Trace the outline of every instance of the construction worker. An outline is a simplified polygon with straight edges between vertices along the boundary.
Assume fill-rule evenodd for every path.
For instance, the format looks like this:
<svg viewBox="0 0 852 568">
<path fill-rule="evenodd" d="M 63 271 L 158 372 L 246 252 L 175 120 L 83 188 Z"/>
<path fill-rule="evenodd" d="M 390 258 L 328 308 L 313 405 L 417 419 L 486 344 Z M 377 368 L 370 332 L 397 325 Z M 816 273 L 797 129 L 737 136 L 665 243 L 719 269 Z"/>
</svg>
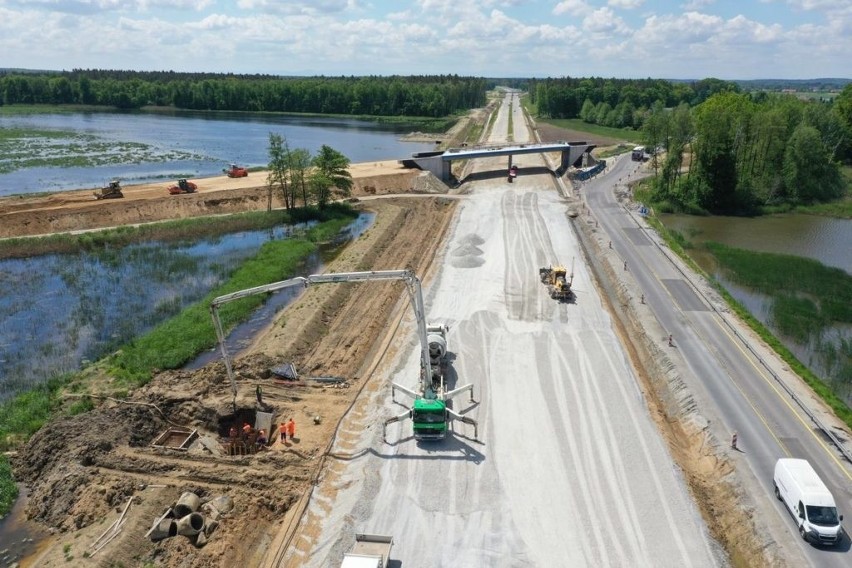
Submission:
<svg viewBox="0 0 852 568">
<path fill-rule="evenodd" d="M 265 429 L 261 429 L 257 438 L 256 443 L 259 447 L 263 447 L 267 445 L 268 439 L 266 434 Z"/>
<path fill-rule="evenodd" d="M 280 435 L 280 441 L 282 444 L 286 441 L 287 429 L 287 425 L 283 422 L 281 422 L 278 428 Z"/>
<path fill-rule="evenodd" d="M 287 434 L 289 435 L 291 441 L 294 440 L 296 426 L 294 421 L 291 417 L 286 425 L 287 430 Z"/>
<path fill-rule="evenodd" d="M 262 387 L 258 384 L 256 387 L 256 397 L 258 405 L 263 405 L 262 396 Z"/>
<path fill-rule="evenodd" d="M 249 423 L 245 422 L 242 428 L 244 436 L 247 436 L 251 433 L 252 429 L 251 425 Z"/>
</svg>

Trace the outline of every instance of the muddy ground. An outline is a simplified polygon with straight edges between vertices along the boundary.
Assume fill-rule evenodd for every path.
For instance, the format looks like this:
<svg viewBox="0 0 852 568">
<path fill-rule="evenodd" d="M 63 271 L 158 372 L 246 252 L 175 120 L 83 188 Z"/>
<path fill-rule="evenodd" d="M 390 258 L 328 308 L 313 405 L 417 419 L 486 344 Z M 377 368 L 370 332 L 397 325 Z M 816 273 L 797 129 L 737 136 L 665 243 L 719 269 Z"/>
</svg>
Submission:
<svg viewBox="0 0 852 568">
<path fill-rule="evenodd" d="M 110 377 L 97 365 L 87 371 L 99 395 L 97 409 L 81 415 L 56 419 L 36 434 L 14 459 L 15 476 L 29 488 L 28 517 L 50 528 L 53 535 L 23 566 L 103 565 L 214 566 L 256 565 L 283 519 L 318 476 L 324 454 L 338 421 L 364 384 L 375 346 L 388 332 L 388 323 L 407 298 L 402 283 L 320 285 L 308 289 L 256 342 L 236 364 L 238 391 L 235 414 L 224 365 L 217 362 L 197 371 L 166 371 L 122 400 L 111 398 Z M 162 196 L 159 184 L 126 188 L 124 200 L 96 201 L 82 192 L 2 200 L 0 218 L 5 236 L 120 225 L 166 218 L 265 208 L 266 191 L 239 185 L 260 177 L 254 174 L 241 180 L 218 178 L 199 180 L 199 195 Z M 332 272 L 410 268 L 420 273 L 427 265 L 454 211 L 455 201 L 435 195 L 357 201 L 354 206 L 376 212 L 375 223 L 327 268 Z M 155 544 L 142 536 L 184 491 L 194 491 L 204 500 L 226 495 L 235 506 L 219 523 L 206 545 L 197 548 L 187 537 L 174 537 Z M 387 162 L 354 165 L 355 196 L 448 191 L 436 178 Z M 227 456 L 228 427 L 252 420 L 260 409 L 272 413 L 274 424 L 294 417 L 297 427 L 295 443 L 275 441 L 268 450 L 249 456 Z M 152 441 L 173 425 L 200 435 L 188 451 L 152 447 Z M 304 380 L 289 382 L 275 378 L 269 369 L 284 362 L 293 362 L 303 377 L 331 376 L 346 379 L 341 386 Z M 133 499 L 118 537 L 97 553 L 92 545 Z M 256 386 L 262 386 L 262 405 L 256 401 Z M 80 400 L 69 393 L 67 406 Z"/>
</svg>

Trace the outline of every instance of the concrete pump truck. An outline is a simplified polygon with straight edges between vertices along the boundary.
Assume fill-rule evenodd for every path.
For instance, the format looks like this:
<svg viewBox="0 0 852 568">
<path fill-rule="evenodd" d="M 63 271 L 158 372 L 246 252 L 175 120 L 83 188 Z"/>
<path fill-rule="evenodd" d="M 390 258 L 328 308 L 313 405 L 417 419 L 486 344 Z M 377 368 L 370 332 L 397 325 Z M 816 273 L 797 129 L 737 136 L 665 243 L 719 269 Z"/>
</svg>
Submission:
<svg viewBox="0 0 852 568">
<path fill-rule="evenodd" d="M 414 390 L 392 383 L 392 398 L 398 389 L 413 398 L 413 405 L 403 413 L 385 420 L 382 437 L 387 441 L 386 434 L 388 424 L 408 418 L 412 419 L 414 439 L 419 440 L 439 440 L 446 436 L 449 421 L 454 419 L 474 426 L 474 436 L 478 439 L 478 426 L 474 419 L 460 414 L 447 407 L 447 401 L 468 390 L 473 403 L 473 385 L 466 385 L 447 392 L 445 381 L 448 327 L 444 325 L 427 325 L 420 280 L 411 270 L 386 270 L 378 271 L 318 274 L 294 278 L 235 292 L 215 298 L 211 303 L 210 309 L 220 348 L 231 385 L 235 409 L 237 389 L 236 381 L 226 343 L 224 331 L 218 310 L 223 304 L 253 295 L 268 293 L 295 286 L 308 287 L 315 284 L 397 280 L 404 281 L 414 310 L 421 353 L 419 383 Z"/>
</svg>

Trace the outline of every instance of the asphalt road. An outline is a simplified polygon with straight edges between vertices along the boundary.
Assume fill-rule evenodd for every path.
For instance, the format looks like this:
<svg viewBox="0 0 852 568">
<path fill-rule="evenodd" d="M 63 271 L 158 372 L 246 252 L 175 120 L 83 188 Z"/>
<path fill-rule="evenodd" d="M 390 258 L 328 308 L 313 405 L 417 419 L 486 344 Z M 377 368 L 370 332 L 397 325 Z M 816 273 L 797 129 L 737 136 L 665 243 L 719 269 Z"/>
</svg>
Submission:
<svg viewBox="0 0 852 568">
<path fill-rule="evenodd" d="M 449 323 L 450 388 L 473 383 L 477 402 L 471 405 L 465 395 L 453 401 L 453 409 L 479 421 L 479 441 L 474 440 L 471 425 L 453 423 L 455 433 L 440 443 L 417 443 L 412 439 L 410 421 L 389 427 L 389 445 L 381 441 L 381 420 L 404 410 L 391 401 L 387 381 L 344 420 L 342 442 L 333 451 L 340 459 L 327 473 L 314 495 L 285 566 L 336 566 L 359 532 L 393 535 L 395 565 L 407 568 L 445 566 L 717 566 L 718 552 L 649 414 L 635 377 L 584 263 L 564 209 L 538 156 L 520 156 L 520 174 L 514 185 L 506 182 L 507 158 L 478 159 L 447 243 L 442 262 L 425 284 L 427 321 Z M 412 388 L 419 374 L 419 353 L 412 318 L 407 318 L 395 344 L 398 355 L 388 362 L 389 379 Z M 538 267 L 559 262 L 570 265 L 574 258 L 576 303 L 561 304 L 551 299 L 539 280 Z M 492 142 L 506 140 L 510 97 L 506 98 L 495 122 Z M 527 142 L 522 113 L 514 97 L 512 121 L 515 142 Z"/>
<path fill-rule="evenodd" d="M 637 215 L 630 215 L 614 198 L 614 185 L 636 173 L 637 164 L 626 156 L 613 165 L 607 174 L 586 184 L 582 191 L 593 214 L 612 241 L 612 246 L 627 263 L 646 301 L 661 324 L 674 337 L 675 349 L 679 351 L 691 372 L 684 373 L 685 382 L 709 405 L 703 411 L 720 419 L 714 426 L 715 434 L 727 441 L 733 431 L 737 431 L 740 451 L 731 453 L 737 467 L 760 511 L 779 516 L 760 523 L 767 525 L 776 540 L 789 547 L 791 554 L 802 555 L 813 567 L 852 566 L 849 535 L 838 548 L 819 549 L 800 540 L 794 521 L 773 495 L 773 471 L 776 460 L 782 457 L 806 458 L 815 468 L 834 495 L 840 513 L 852 514 L 852 469 L 835 448 L 733 333 L 721 318 L 730 316 L 717 313 L 693 287 L 654 241 Z"/>
</svg>

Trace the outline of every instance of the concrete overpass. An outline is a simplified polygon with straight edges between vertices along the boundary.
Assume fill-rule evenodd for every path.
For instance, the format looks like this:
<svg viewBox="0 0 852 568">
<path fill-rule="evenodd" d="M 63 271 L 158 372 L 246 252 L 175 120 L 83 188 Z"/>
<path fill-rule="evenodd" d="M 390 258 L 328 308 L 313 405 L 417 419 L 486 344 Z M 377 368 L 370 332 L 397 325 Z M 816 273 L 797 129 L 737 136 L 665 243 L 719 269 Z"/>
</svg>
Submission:
<svg viewBox="0 0 852 568">
<path fill-rule="evenodd" d="M 435 176 L 445 182 L 450 182 L 452 178 L 451 167 L 453 161 L 500 156 L 508 156 L 506 171 L 512 166 L 512 159 L 514 155 L 536 153 L 561 153 L 560 165 L 555 173 L 559 176 L 563 175 L 569 166 L 580 167 L 584 155 L 597 146 L 583 142 L 557 142 L 555 143 L 524 144 L 451 148 L 445 151 L 423 152 L 412 155 L 412 158 L 399 161 L 403 166 L 432 172 Z"/>
</svg>

